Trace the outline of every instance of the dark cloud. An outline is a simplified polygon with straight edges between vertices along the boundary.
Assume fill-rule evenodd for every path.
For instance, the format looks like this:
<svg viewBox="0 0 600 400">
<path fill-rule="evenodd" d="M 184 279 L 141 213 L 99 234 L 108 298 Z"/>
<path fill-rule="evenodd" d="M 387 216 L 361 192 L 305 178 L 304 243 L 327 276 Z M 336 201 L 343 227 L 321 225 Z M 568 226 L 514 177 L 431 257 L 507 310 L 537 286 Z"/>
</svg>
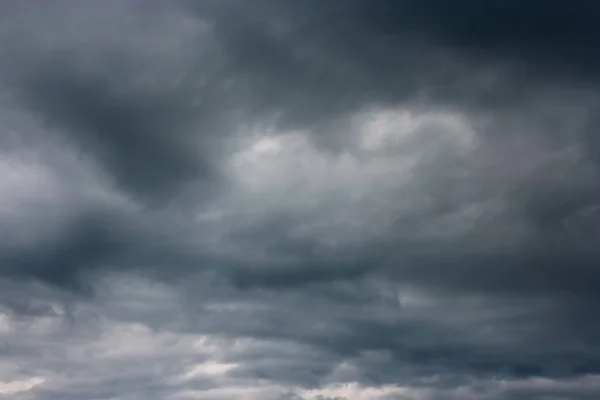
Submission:
<svg viewBox="0 0 600 400">
<path fill-rule="evenodd" d="M 593 318 L 600 293 L 599 238 L 598 51 L 600 9 L 591 1 L 412 1 L 283 2 L 269 1 L 143 3 L 135 1 L 72 4 L 58 0 L 29 6 L 6 4 L 0 20 L 0 117 L 3 121 L 0 148 L 0 343 L 0 376 L 0 396 L 41 399 L 63 398 L 466 399 L 590 398 L 598 390 L 600 328 Z"/>
<path fill-rule="evenodd" d="M 110 262 L 110 258 L 118 256 L 125 244 L 119 232 L 113 230 L 114 226 L 109 223 L 110 218 L 103 215 L 85 215 L 75 218 L 68 226 L 57 232 L 57 240 L 42 246 L 37 246 L 34 252 L 30 252 L 31 249 L 6 249 L 2 254 L 3 272 L 8 275 L 23 278 L 28 278 L 32 275 L 44 281 L 62 286 L 78 287 L 82 284 L 80 273 L 83 269 L 92 269 L 106 262 Z"/>
<path fill-rule="evenodd" d="M 31 94 L 33 103 L 39 107 L 47 118 L 49 124 L 66 126 L 69 134 L 79 145 L 84 153 L 90 153 L 99 158 L 117 182 L 135 195 L 141 194 L 148 198 L 164 196 L 186 181 L 194 178 L 200 181 L 207 180 L 211 172 L 201 157 L 194 150 L 194 144 L 181 137 L 187 118 L 185 109 L 177 104 L 180 100 L 165 93 L 119 93 L 118 82 L 111 82 L 111 77 L 90 75 L 69 66 L 68 60 L 59 60 L 47 72 L 41 71 L 27 91 Z"/>
</svg>

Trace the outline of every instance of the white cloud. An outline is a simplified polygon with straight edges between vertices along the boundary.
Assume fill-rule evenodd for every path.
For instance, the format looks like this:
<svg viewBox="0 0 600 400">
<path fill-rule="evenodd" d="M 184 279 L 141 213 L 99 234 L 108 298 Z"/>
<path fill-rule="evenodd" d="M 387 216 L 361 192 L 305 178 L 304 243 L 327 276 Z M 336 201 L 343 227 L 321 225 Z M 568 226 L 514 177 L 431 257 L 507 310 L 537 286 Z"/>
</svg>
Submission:
<svg viewBox="0 0 600 400">
<path fill-rule="evenodd" d="M 39 377 L 20 380 L 6 382 L 0 381 L 0 396 L 6 396 L 22 392 L 26 392 L 43 383 L 46 379 Z"/>
</svg>

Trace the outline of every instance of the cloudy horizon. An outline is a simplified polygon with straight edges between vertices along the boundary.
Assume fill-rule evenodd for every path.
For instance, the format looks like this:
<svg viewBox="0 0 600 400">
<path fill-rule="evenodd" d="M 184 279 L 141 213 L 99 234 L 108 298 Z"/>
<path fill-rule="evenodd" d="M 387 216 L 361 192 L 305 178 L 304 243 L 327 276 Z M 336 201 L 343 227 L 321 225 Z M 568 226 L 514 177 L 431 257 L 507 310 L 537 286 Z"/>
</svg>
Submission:
<svg viewBox="0 0 600 400">
<path fill-rule="evenodd" d="M 312 0 L 176 0 L 168 2 L 133 0 L 0 0 L 0 399 L 33 400 L 241 399 L 246 400 L 592 400 L 600 391 L 600 324 L 595 320 L 600 288 L 600 7 L 591 1 L 352 0 L 324 2 Z"/>
</svg>

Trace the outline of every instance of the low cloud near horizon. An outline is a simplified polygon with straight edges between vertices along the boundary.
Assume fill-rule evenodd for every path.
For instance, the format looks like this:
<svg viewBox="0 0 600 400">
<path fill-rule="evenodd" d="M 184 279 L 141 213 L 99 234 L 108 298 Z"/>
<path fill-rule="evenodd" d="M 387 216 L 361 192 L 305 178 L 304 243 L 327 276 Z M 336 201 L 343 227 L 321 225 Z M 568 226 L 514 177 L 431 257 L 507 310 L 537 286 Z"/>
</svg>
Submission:
<svg viewBox="0 0 600 400">
<path fill-rule="evenodd" d="M 595 319 L 600 290 L 600 7 L 591 1 L 348 0 L 331 2 L 279 0 L 190 1 L 92 0 L 0 1 L 0 399 L 33 400 L 241 399 L 246 400 L 498 400 L 557 399 L 592 400 L 600 391 L 600 324 Z"/>
</svg>

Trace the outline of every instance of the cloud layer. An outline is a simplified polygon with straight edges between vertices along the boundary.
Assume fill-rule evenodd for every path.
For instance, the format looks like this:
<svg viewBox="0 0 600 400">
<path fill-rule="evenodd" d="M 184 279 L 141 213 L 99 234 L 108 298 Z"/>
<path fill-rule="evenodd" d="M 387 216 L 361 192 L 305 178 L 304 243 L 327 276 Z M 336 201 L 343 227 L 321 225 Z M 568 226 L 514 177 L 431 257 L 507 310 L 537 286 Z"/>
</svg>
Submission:
<svg viewBox="0 0 600 400">
<path fill-rule="evenodd" d="M 308 2 L 267 1 L 145 3 L 140 1 L 72 2 L 3 3 L 0 21 L 0 233 L 0 398 L 33 399 L 226 399 L 510 399 L 547 398 L 591 399 L 600 384 L 600 328 L 593 316 L 600 293 L 599 249 L 600 189 L 598 42 L 598 6 L 586 1 L 559 2 L 388 1 Z"/>
</svg>

